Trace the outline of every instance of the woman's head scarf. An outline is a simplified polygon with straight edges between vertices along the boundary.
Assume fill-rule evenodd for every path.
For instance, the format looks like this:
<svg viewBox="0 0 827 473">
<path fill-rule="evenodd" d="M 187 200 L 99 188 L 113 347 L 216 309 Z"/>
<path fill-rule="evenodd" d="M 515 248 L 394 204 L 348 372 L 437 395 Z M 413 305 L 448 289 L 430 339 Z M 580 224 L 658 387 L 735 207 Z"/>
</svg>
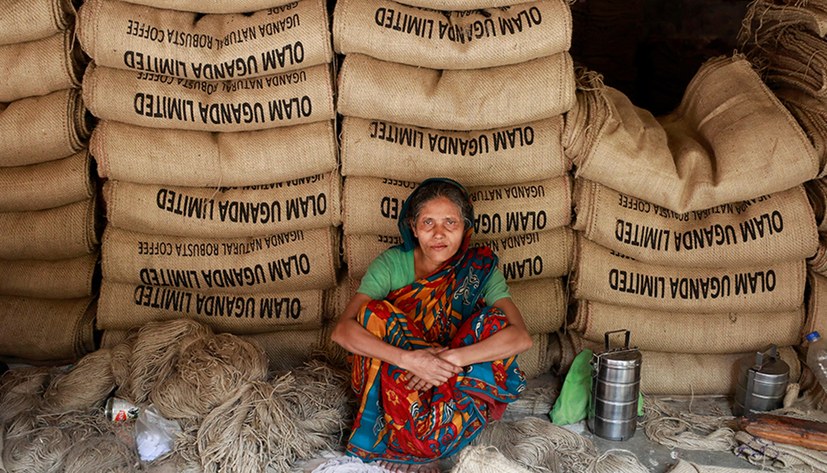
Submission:
<svg viewBox="0 0 827 473">
<path fill-rule="evenodd" d="M 469 194 L 464 186 L 453 180 L 448 178 L 437 177 L 427 179 L 421 183 L 417 187 L 408 197 L 403 204 L 398 219 L 398 226 L 403 242 L 401 246 L 406 251 L 412 251 L 417 245 L 417 239 L 414 237 L 409 220 L 409 213 L 411 212 L 410 203 L 419 190 L 428 185 L 438 182 L 448 183 L 458 188 L 468 203 L 471 210 L 468 216 L 469 222 L 466 222 L 467 228 L 466 228 L 464 240 L 460 248 L 460 251 L 467 249 L 473 229 L 474 216 L 473 213 L 473 206 Z"/>
</svg>

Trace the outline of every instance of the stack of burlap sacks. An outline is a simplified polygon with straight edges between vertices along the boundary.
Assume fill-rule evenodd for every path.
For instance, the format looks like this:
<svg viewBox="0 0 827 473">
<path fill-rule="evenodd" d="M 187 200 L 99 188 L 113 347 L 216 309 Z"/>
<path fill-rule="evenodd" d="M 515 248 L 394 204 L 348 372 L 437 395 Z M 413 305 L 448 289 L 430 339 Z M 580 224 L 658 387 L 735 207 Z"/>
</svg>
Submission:
<svg viewBox="0 0 827 473">
<path fill-rule="evenodd" d="M 345 177 L 343 208 L 344 250 L 349 274 L 342 293 L 353 294 L 372 259 L 387 248 L 400 243 L 397 220 L 403 202 L 419 181 L 436 176 L 454 178 L 469 189 L 475 209 L 473 245 L 490 245 L 499 256 L 499 266 L 534 338 L 534 347 L 518 359 L 528 378 L 549 370 L 553 363 L 549 348 L 550 334 L 562 327 L 567 307 L 563 279 L 572 263 L 571 198 L 570 165 L 562 150 L 563 113 L 573 107 L 575 86 L 572 60 L 568 52 L 572 32 L 570 7 L 562 0 L 521 3 L 516 1 L 456 0 L 339 0 L 333 15 L 334 50 L 345 55 L 339 78 L 338 112 L 343 115 L 341 141 L 342 173 Z"/>
<path fill-rule="evenodd" d="M 764 67 L 764 76 L 767 83 L 781 101 L 791 112 L 814 145 L 819 162 L 818 172 L 814 179 L 805 183 L 814 211 L 819 233 L 818 251 L 809 261 L 809 296 L 807 302 L 807 324 L 805 332 L 816 330 L 823 334 L 827 333 L 827 221 L 825 214 L 827 199 L 827 64 L 824 57 L 827 52 L 827 2 L 820 1 L 800 2 L 768 2 L 761 0 L 750 5 L 741 38 L 745 48 L 753 60 Z"/>
<path fill-rule="evenodd" d="M 0 17 L 0 183 L 3 189 L 0 196 L 0 321 L 0 355 L 30 361 L 72 361 L 95 348 L 93 338 L 94 299 L 97 291 L 95 278 L 99 252 L 96 212 L 96 181 L 87 148 L 91 122 L 81 100 L 80 81 L 85 59 L 74 38 L 75 13 L 69 0 L 15 0 L 4 3 Z"/>
<path fill-rule="evenodd" d="M 597 76 L 583 73 L 577 108 L 567 116 L 566 148 L 576 168 L 574 229 L 578 231 L 577 258 L 571 283 L 575 306 L 566 338 L 572 355 L 585 347 L 603 350 L 607 331 L 629 329 L 632 343 L 642 350 L 641 390 L 649 394 L 732 394 L 737 383 L 737 361 L 772 344 L 778 345 L 781 358 L 790 365 L 790 380 L 798 380 L 800 365 L 792 348 L 800 343 L 802 332 L 812 325 L 805 312 L 806 259 L 814 254 L 818 245 L 815 218 L 802 184 L 819 172 L 819 156 L 797 123 L 742 56 L 711 59 L 703 65 L 690 83 L 679 107 L 668 115 L 657 118 L 635 106 L 621 92 L 603 85 Z M 611 339 L 611 347 L 622 345 L 622 339 Z"/>
<path fill-rule="evenodd" d="M 105 332 L 103 345 L 112 345 L 124 336 L 123 332 L 154 320 L 192 318 L 216 330 L 250 337 L 266 348 L 273 369 L 295 366 L 320 346 L 327 290 L 335 286 L 339 260 L 338 226 L 340 222 L 341 180 L 337 172 L 336 132 L 334 128 L 332 50 L 325 0 L 214 2 L 140 2 L 144 5 L 108 0 L 90 0 L 79 11 L 79 40 L 93 60 L 84 74 L 83 95 L 91 112 L 101 119 L 89 144 L 101 176 L 108 179 L 103 188 L 108 224 L 102 240 L 102 284 L 97 323 Z"/>
</svg>

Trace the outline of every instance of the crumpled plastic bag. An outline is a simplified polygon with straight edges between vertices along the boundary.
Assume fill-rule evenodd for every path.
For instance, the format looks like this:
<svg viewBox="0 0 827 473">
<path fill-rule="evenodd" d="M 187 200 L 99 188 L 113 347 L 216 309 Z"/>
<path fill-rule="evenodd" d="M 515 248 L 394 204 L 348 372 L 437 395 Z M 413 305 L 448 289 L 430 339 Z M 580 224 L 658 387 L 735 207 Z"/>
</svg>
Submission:
<svg viewBox="0 0 827 473">
<path fill-rule="evenodd" d="M 175 439 L 177 435 L 181 433 L 181 428 L 176 420 L 169 420 L 163 417 L 156 409 L 153 404 L 142 410 L 136 420 L 135 431 L 135 436 L 136 444 L 140 459 L 145 462 L 150 462 L 169 452 L 173 449 Z"/>
</svg>

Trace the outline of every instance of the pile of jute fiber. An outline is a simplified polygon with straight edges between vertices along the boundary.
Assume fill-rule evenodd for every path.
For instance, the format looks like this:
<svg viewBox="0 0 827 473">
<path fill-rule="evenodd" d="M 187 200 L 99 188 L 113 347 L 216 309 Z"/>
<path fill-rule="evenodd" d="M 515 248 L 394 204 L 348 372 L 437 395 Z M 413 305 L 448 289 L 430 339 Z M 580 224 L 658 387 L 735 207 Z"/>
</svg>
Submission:
<svg viewBox="0 0 827 473">
<path fill-rule="evenodd" d="M 347 265 L 346 293 L 355 291 L 370 262 L 386 249 L 400 243 L 396 222 L 401 205 L 417 184 L 427 178 L 439 176 L 455 179 L 469 189 L 475 212 L 473 244 L 490 246 L 499 257 L 499 266 L 534 339 L 534 347 L 518 357 L 520 368 L 531 378 L 552 368 L 547 354 L 549 335 L 563 326 L 567 306 L 564 279 L 572 264 L 571 201 L 570 163 L 562 148 L 563 116 L 574 104 L 574 70 L 569 52 L 572 28 L 569 4 L 562 1 L 438 1 L 344 0 L 336 3 L 333 19 L 334 51 L 346 55 L 338 79 L 337 112 L 342 115 L 341 157 L 344 182 L 343 199 L 344 252 Z M 411 27 L 401 29 L 391 27 L 398 19 Z"/>
<path fill-rule="evenodd" d="M 81 98 L 81 76 L 86 62 L 75 35 L 75 12 L 69 0 L 21 0 L 6 6 L 0 20 L 0 67 L 4 72 L 0 82 L 0 187 L 0 224 L 4 229 L 0 238 L 0 351 L 0 357 L 33 362 L 72 361 L 94 349 L 92 328 L 97 291 L 100 224 L 93 163 L 87 150 L 91 121 Z"/>
<path fill-rule="evenodd" d="M 3 471 L 149 471 L 170 466 L 176 471 L 288 471 L 293 464 L 338 445 L 350 421 L 348 375 L 317 358 L 285 372 L 268 372 L 268 359 L 260 346 L 229 334 L 214 334 L 208 327 L 189 320 L 148 323 L 115 346 L 90 353 L 74 365 L 64 369 L 28 368 L 13 369 L 0 377 L 0 447 Z M 108 420 L 102 405 L 112 393 L 143 409 L 153 406 L 166 418 L 175 420 L 181 428 L 173 451 L 149 463 L 137 459 L 134 422 Z"/>
<path fill-rule="evenodd" d="M 84 73 L 83 94 L 90 109 L 100 120 L 89 143 L 101 176 L 107 179 L 103 189 L 108 224 L 102 239 L 102 286 L 96 327 L 105 331 L 123 332 L 151 321 L 186 319 L 197 320 L 218 331 L 260 338 L 275 368 L 286 368 L 323 344 L 322 328 L 331 315 L 326 301 L 337 282 L 341 188 L 333 107 L 332 52 L 326 2 L 322 0 L 243 2 L 195 13 L 193 4 L 168 5 L 143 2 L 93 0 L 84 3 L 79 12 L 78 39 L 93 61 Z M 129 30 L 139 24 L 157 38 L 149 42 Z M 123 334 L 113 333 L 106 338 L 119 339 Z"/>
</svg>

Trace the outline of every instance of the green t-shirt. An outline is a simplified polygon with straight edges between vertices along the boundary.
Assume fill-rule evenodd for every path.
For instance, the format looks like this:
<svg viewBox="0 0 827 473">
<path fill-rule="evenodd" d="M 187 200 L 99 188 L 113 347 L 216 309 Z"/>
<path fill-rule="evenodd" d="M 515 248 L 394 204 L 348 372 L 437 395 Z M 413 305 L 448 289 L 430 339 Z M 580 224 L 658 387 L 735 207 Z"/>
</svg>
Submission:
<svg viewBox="0 0 827 473">
<path fill-rule="evenodd" d="M 357 292 L 367 295 L 374 300 L 383 300 L 392 291 L 407 286 L 415 281 L 415 276 L 413 251 L 404 251 L 396 246 L 385 251 L 370 264 L 365 275 L 362 280 Z M 510 297 L 509 289 L 501 272 L 498 268 L 494 268 L 490 276 L 482 289 L 482 297 L 487 305 L 492 305 L 499 299 Z"/>
</svg>

